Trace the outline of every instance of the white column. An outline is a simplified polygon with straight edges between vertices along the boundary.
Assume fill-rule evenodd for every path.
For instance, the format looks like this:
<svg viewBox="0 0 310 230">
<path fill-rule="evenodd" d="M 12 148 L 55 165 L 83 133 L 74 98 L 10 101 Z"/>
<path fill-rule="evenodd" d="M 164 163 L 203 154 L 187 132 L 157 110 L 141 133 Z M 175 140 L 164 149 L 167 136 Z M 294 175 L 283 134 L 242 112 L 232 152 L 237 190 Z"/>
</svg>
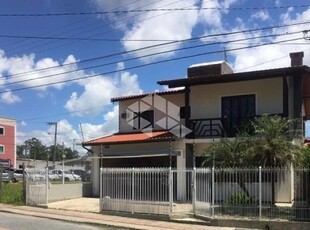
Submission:
<svg viewBox="0 0 310 230">
<path fill-rule="evenodd" d="M 100 171 L 99 165 L 100 158 L 93 158 L 93 166 L 91 174 L 92 173 L 91 177 L 92 175 L 92 179 L 93 195 L 95 196 L 99 196 L 100 192 L 99 186 L 100 182 L 100 177 L 99 179 Z"/>
</svg>

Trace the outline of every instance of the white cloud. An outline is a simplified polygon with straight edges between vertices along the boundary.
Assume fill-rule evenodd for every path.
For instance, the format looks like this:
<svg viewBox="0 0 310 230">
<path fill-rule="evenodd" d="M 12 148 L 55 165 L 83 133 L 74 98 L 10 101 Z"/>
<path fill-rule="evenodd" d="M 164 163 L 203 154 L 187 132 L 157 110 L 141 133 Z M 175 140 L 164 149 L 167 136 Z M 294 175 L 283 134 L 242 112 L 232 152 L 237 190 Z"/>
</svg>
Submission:
<svg viewBox="0 0 310 230">
<path fill-rule="evenodd" d="M 104 106 L 111 105 L 110 98 L 114 97 L 127 95 L 138 94 L 142 93 L 142 91 L 139 87 L 138 79 L 137 75 L 133 75 L 128 72 L 124 71 L 125 72 L 120 72 L 120 76 L 111 77 L 105 76 L 100 76 L 91 78 L 80 82 L 84 86 L 84 90 L 79 96 L 77 92 L 72 92 L 70 99 L 66 102 L 65 107 L 69 112 L 76 112 L 73 114 L 81 116 L 84 115 L 95 116 L 104 110 Z M 120 63 L 119 67 L 123 66 Z"/>
<path fill-rule="evenodd" d="M 63 74 L 62 73 L 73 71 L 77 69 L 77 65 L 74 64 L 70 65 L 65 65 L 69 63 L 73 63 L 77 61 L 73 55 L 70 55 L 61 63 L 51 58 L 43 58 L 35 61 L 35 55 L 33 54 L 20 56 L 8 57 L 6 56 L 4 51 L 0 49 L 0 76 L 9 76 L 4 79 L 4 77 L 0 80 L 1 84 L 0 87 L 6 88 L 10 88 L 14 83 L 14 87 L 17 85 L 24 87 L 35 87 L 41 85 L 44 85 L 40 87 L 35 89 L 41 92 L 45 90 L 49 87 L 52 87 L 58 89 L 62 89 L 66 83 L 52 84 L 60 81 L 64 81 L 80 77 L 85 76 L 82 71 Z M 21 75 L 20 73 L 26 73 Z"/>
<path fill-rule="evenodd" d="M 0 93 L 0 102 L 6 104 L 14 104 L 18 102 L 21 102 L 21 98 L 16 95 L 15 95 L 10 91 L 5 91 L 7 92 Z"/>
<path fill-rule="evenodd" d="M 113 22 L 118 25 L 118 28 L 122 29 L 124 33 L 122 43 L 126 51 L 134 50 L 146 47 L 164 43 L 163 41 L 127 41 L 130 40 L 137 40 L 141 39 L 148 40 L 179 40 L 191 38 L 191 33 L 197 22 L 198 14 L 196 11 L 181 11 L 157 12 L 151 11 L 153 12 L 147 12 L 131 14 L 130 16 L 126 15 L 126 20 L 122 20 L 122 18 L 112 18 Z M 187 0 L 186 3 L 181 1 L 167 0 L 164 5 L 161 1 L 136 1 L 129 5 L 127 1 L 115 1 L 93 0 L 99 10 L 104 10 L 115 9 L 120 10 L 143 9 L 174 8 L 181 8 L 188 7 L 193 8 L 200 1 L 196 0 Z M 151 49 L 147 49 L 132 55 L 139 57 L 178 48 L 182 45 L 179 43 L 175 43 L 168 46 L 162 46 Z M 144 62 L 150 62 L 158 59 L 172 56 L 175 52 L 161 54 L 141 59 Z M 182 22 L 182 26 L 180 26 L 180 22 Z"/>
<path fill-rule="evenodd" d="M 275 29 L 274 32 L 277 33 L 288 33 L 293 32 L 300 31 L 300 33 L 292 35 L 274 37 L 271 41 L 276 42 L 291 39 L 297 38 L 301 38 L 300 40 L 294 41 L 289 44 L 289 42 L 276 45 L 272 45 L 237 51 L 231 52 L 229 53 L 235 57 L 234 69 L 238 71 L 253 70 L 280 67 L 290 66 L 290 60 L 289 53 L 294 52 L 304 51 L 304 64 L 310 65 L 310 54 L 309 45 L 304 41 L 302 31 L 307 29 L 308 25 L 295 25 L 297 26 L 292 26 L 282 29 Z M 282 24 L 291 24 L 310 20 L 310 8 L 301 13 L 293 14 L 293 9 L 289 8 L 286 13 L 280 15 L 279 20 L 282 20 Z M 254 44 L 258 44 L 266 41 L 258 38 Z M 255 36 L 254 34 L 249 36 Z"/>
<path fill-rule="evenodd" d="M 114 133 L 118 131 L 118 105 L 114 106 L 112 110 L 111 110 L 103 116 L 103 120 L 104 120 L 102 124 L 96 125 L 88 123 L 83 123 L 82 125 L 83 129 L 83 133 L 86 141 L 91 139 L 96 138 Z"/>
<path fill-rule="evenodd" d="M 265 21 L 270 19 L 270 17 L 269 13 L 265 10 L 261 10 L 259 11 L 258 11 L 252 14 L 251 17 L 251 18 L 256 19 L 258 19 L 262 21 Z"/>
<path fill-rule="evenodd" d="M 224 29 L 223 26 L 223 15 L 228 14 L 228 10 L 208 9 L 209 10 L 202 9 L 199 13 L 199 20 L 205 28 L 206 30 L 210 30 L 220 31 Z M 238 1 L 236 0 L 226 0 L 222 1 L 218 0 L 213 0 L 215 1 L 206 1 L 202 2 L 201 8 L 228 8 L 232 5 Z"/>
<path fill-rule="evenodd" d="M 81 136 L 74 128 L 69 122 L 68 120 L 64 119 L 63 119 L 57 122 L 57 144 L 63 145 L 66 147 L 72 148 L 73 144 L 73 140 L 79 140 L 80 143 L 82 140 Z M 22 132 L 18 131 L 16 137 L 17 135 L 17 144 L 22 144 L 27 140 L 32 138 L 36 138 L 40 140 L 42 144 L 48 147 L 49 146 L 54 145 L 55 126 L 53 125 L 51 126 L 46 126 L 46 130 L 33 130 L 27 133 Z M 78 150 L 80 154 L 81 154 L 85 153 L 85 149 L 80 148 L 76 150 Z M 25 125 L 24 121 L 22 124 L 17 124 L 23 126 Z M 76 130 L 79 130 L 78 126 Z M 17 130 L 19 130 L 18 127 Z"/>
</svg>

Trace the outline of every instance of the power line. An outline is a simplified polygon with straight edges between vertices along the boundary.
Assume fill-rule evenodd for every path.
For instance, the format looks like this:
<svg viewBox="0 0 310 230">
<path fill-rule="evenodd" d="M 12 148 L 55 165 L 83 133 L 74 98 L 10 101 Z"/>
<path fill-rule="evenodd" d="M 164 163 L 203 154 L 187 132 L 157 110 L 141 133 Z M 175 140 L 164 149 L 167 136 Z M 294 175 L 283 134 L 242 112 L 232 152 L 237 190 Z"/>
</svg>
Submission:
<svg viewBox="0 0 310 230">
<path fill-rule="evenodd" d="M 308 4 L 304 4 L 302 5 L 298 5 L 276 6 L 254 7 L 205 7 L 197 8 L 199 7 L 191 8 L 168 8 L 146 9 L 139 9 L 127 10 L 107 11 L 85 12 L 77 12 L 55 13 L 19 13 L 21 14 L 15 13 L 2 13 L 1 12 L 0 17 L 40 17 L 61 16 L 75 16 L 94 15 L 117 14 L 129 13 L 146 12 L 152 12 L 175 11 L 188 11 L 211 10 L 217 10 L 221 11 L 234 10 L 238 11 L 245 10 L 270 10 L 285 9 L 293 7 L 294 8 L 308 8 L 310 5 Z"/>
<path fill-rule="evenodd" d="M 261 38 L 266 38 L 278 36 L 286 36 L 296 34 L 301 32 L 302 31 L 298 31 L 296 32 L 287 33 L 281 34 L 276 34 L 259 36 L 248 38 L 239 39 L 226 41 L 224 42 L 217 42 L 202 44 L 194 46 L 178 48 L 179 49 L 168 50 L 151 54 L 143 55 L 144 56 L 135 57 L 123 60 L 121 61 L 125 62 L 153 56 L 160 55 L 164 54 L 178 51 L 191 49 L 214 45 L 220 45 L 225 44 L 232 43 L 249 40 Z M 20 83 L 28 82 L 46 78 L 53 77 L 61 75 L 80 71 L 90 69 L 106 66 L 114 64 L 116 64 L 120 61 L 113 61 L 115 62 L 106 63 L 94 66 L 91 66 L 65 72 L 47 75 L 31 79 L 16 81 L 10 83 L 6 83 L 1 85 L 0 86 L 5 86 L 12 85 Z"/>
<path fill-rule="evenodd" d="M 67 34 L 73 31 L 74 33 L 69 36 L 75 36 L 81 34 L 86 34 L 90 31 L 95 30 L 97 30 L 102 27 L 109 25 L 111 23 L 106 23 L 102 24 L 99 20 L 97 23 L 97 21 L 95 22 L 87 23 L 87 24 L 74 29 L 75 28 L 70 28 L 70 29 L 65 31 L 62 33 L 58 33 L 55 35 L 59 35 L 64 36 L 62 35 Z M 48 45 L 52 44 L 55 41 L 50 41 L 48 42 L 43 44 L 33 45 L 30 48 L 29 46 L 25 49 L 18 49 L 24 47 L 19 45 L 17 49 L 22 50 L 19 52 L 26 52 L 29 50 L 42 47 Z M 119 6 L 112 9 L 113 10 L 122 9 L 120 8 L 125 7 L 142 0 L 135 0 L 135 1 L 122 5 Z M 82 29 L 86 28 L 88 29 L 81 32 L 75 32 L 78 30 Z M 84 24 L 85 20 L 79 20 L 79 24 L 83 23 Z M 97 24 L 100 24 L 99 28 L 98 26 L 95 27 L 93 26 Z M 70 43 L 66 43 L 68 44 L 72 44 L 72 42 Z M 86 19 L 89 21 L 90 18 Z M 62 44 L 61 48 L 63 46 Z M 94 28 L 89 28 L 92 27 Z M 159 0 L 161 1 L 163 0 Z"/>
<path fill-rule="evenodd" d="M 107 72 L 90 75 L 88 76 L 71 79 L 64 80 L 51 83 L 42 84 L 34 86 L 24 87 L 10 90 L 11 92 L 24 90 L 48 86 L 57 84 L 71 82 L 80 80 L 84 80 L 90 78 L 102 75 L 105 75 L 115 73 L 122 71 L 126 71 L 130 70 L 144 67 L 152 65 L 159 64 L 167 62 L 176 61 L 190 58 L 197 57 L 210 54 L 220 53 L 224 52 L 221 50 L 219 51 L 214 51 L 201 53 L 185 56 L 174 58 L 167 60 L 163 60 L 145 64 L 130 67 L 124 68 L 120 70 L 115 70 Z M 296 41 L 304 38 L 294 38 L 296 39 L 291 39 L 273 42 L 270 42 L 256 45 L 243 47 L 228 49 L 225 51 L 235 51 L 245 49 L 249 49 L 268 45 L 277 44 L 284 42 Z M 0 91 L 0 95 L 2 93 L 8 92 L 6 91 Z"/>
<path fill-rule="evenodd" d="M 94 28 L 92 23 L 91 25 L 93 28 L 89 28 L 89 24 L 86 28 L 88 29 L 73 34 L 72 36 L 74 36 L 82 34 L 87 34 L 92 31 L 98 31 L 98 29 L 106 26 L 110 26 L 110 22 L 109 22 L 102 24 L 100 22 L 100 26 L 95 27 Z M 21 52 L 25 52 L 34 49 L 32 48 L 36 48 L 45 47 L 44 52 L 51 49 L 51 48 L 46 48 L 46 45 L 53 43 L 53 42 L 50 41 L 50 42 L 43 44 L 38 45 L 31 48 L 27 47 L 27 48 L 22 50 Z M 119 23 L 123 21 L 127 21 L 134 17 L 138 16 L 143 13 L 137 13 L 139 14 L 132 15 L 128 17 L 120 19 L 119 17 L 117 20 L 118 24 Z M 164 0 L 156 0 L 158 1 L 153 1 L 150 3 L 144 5 L 137 8 L 135 9 L 141 9 L 147 6 L 163 1 Z M 68 43 L 70 42 L 64 44 L 56 46 L 56 48 L 59 48 L 69 45 L 72 45 L 72 42 Z M 114 29 L 107 30 L 103 33 L 98 34 L 105 34 L 113 31 L 117 29 L 116 28 L 112 28 Z M 162 7 L 173 4 L 180 1 L 185 1 L 183 0 L 178 0 L 178 1 L 164 5 Z M 120 6 L 113 9 L 114 10 L 115 10 L 131 4 L 125 4 L 127 5 Z M 99 35 L 92 35 L 90 36 L 87 37 L 90 38 L 98 36 Z M 150 18 L 138 21 L 139 22 L 145 21 L 149 19 Z M 131 3 L 134 3 L 138 1 L 135 1 Z M 55 47 L 52 48 L 54 49 L 55 49 Z M 83 28 L 86 26 L 82 27 Z"/>
<path fill-rule="evenodd" d="M 74 37 L 61 37 L 43 36 L 36 36 L 18 35 L 10 35 L 0 34 L 0 37 L 5 38 L 9 38 L 28 39 L 49 40 L 74 40 L 87 41 L 114 42 L 119 42 L 120 40 L 124 41 L 141 42 L 141 41 L 146 42 L 171 41 L 175 41 L 177 40 L 159 39 L 118 39 L 100 38 L 92 38 Z"/>
<path fill-rule="evenodd" d="M 79 64 L 96 61 L 113 57 L 121 55 L 124 55 L 137 52 L 140 51 L 159 47 L 173 44 L 183 42 L 193 41 L 206 38 L 209 38 L 221 36 L 229 36 L 241 33 L 249 33 L 259 31 L 268 30 L 293 26 L 300 25 L 309 24 L 310 22 L 310 21 L 302 21 L 304 22 L 300 22 L 282 25 L 276 25 L 267 27 L 252 29 L 236 31 L 224 33 L 214 34 L 196 37 L 187 39 L 179 40 L 163 43 L 157 44 L 136 49 L 117 53 L 114 53 L 102 56 L 92 58 L 74 62 L 69 63 L 61 65 L 53 66 L 25 72 L 13 74 L 10 74 L 2 76 L 3 78 L 7 78 L 15 76 L 23 76 L 44 71 L 46 71 L 72 65 Z"/>
</svg>

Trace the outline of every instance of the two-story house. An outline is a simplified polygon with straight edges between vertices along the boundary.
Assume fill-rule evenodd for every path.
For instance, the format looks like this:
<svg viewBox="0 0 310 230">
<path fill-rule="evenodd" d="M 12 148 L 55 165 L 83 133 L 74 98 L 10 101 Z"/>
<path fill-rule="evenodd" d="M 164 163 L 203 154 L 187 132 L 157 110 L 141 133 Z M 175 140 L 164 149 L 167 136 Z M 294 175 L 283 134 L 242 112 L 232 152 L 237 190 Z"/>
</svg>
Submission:
<svg viewBox="0 0 310 230">
<path fill-rule="evenodd" d="M 187 78 L 159 81 L 158 84 L 172 88 L 171 90 L 153 93 L 112 98 L 112 102 L 119 102 L 119 132 L 111 135 L 84 142 L 83 146 L 90 149 L 94 156 L 93 167 L 94 195 L 99 194 L 99 167 L 155 167 L 190 168 L 199 163 L 199 158 L 211 143 L 223 137 L 234 137 L 238 128 L 246 119 L 265 114 L 276 114 L 300 120 L 298 128 L 303 128 L 304 120 L 310 116 L 310 67 L 302 65 L 303 53 L 291 53 L 291 67 L 235 73 L 225 61 L 197 64 L 189 67 Z"/>
<path fill-rule="evenodd" d="M 16 130 L 16 120 L 10 118 L 0 117 L 0 164 L 5 168 L 16 167 L 16 134 L 15 136 Z"/>
</svg>

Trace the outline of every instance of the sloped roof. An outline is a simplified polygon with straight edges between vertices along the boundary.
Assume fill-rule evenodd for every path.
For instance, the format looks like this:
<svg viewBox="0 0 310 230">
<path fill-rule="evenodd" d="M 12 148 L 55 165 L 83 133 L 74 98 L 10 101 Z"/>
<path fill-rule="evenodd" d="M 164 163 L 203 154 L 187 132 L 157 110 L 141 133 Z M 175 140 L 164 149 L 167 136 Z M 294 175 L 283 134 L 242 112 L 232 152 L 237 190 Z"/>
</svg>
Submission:
<svg viewBox="0 0 310 230">
<path fill-rule="evenodd" d="M 100 145 L 102 144 L 104 145 L 119 144 L 142 143 L 147 142 L 166 141 L 175 140 L 174 135 L 172 134 L 168 131 L 155 131 L 151 132 L 147 132 L 127 133 L 118 133 L 103 137 L 102 137 L 85 142 L 81 145 L 86 146 Z"/>
<path fill-rule="evenodd" d="M 172 90 L 158 91 L 152 93 L 148 93 L 133 95 L 123 96 L 112 98 L 111 97 L 111 102 L 115 102 L 120 101 L 132 99 L 142 98 L 147 96 L 151 94 L 164 95 L 174 94 L 183 93 L 184 91 L 184 89 L 170 89 Z"/>
<path fill-rule="evenodd" d="M 305 66 L 299 66 L 279 68 L 273 69 L 261 70 L 245 72 L 226 74 L 217 74 L 213 75 L 203 76 L 188 78 L 184 78 L 168 80 L 158 81 L 158 84 L 163 85 L 167 85 L 172 88 L 175 87 L 179 87 L 189 85 L 212 84 L 218 83 L 233 82 L 252 80 L 279 77 L 283 76 L 287 76 L 298 73 L 302 74 L 305 73 L 310 73 L 310 67 L 303 65 Z"/>
</svg>

